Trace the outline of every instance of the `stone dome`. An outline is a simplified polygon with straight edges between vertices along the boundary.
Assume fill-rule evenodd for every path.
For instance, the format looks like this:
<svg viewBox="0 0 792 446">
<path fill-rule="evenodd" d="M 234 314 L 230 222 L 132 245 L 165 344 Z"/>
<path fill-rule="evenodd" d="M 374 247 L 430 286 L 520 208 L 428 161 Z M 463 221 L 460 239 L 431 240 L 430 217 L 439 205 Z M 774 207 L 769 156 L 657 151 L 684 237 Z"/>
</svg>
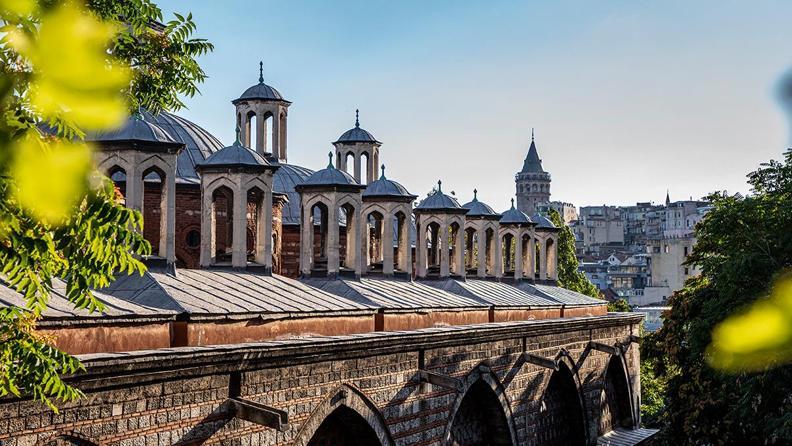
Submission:
<svg viewBox="0 0 792 446">
<path fill-rule="evenodd" d="M 538 229 L 558 229 L 553 223 L 550 219 L 539 213 L 535 213 L 530 219 L 535 222 L 537 226 L 535 227 Z"/>
<path fill-rule="evenodd" d="M 477 199 L 477 190 L 474 189 L 474 196 L 473 200 L 461 206 L 468 210 L 465 217 L 489 217 L 500 218 L 500 215 L 493 210 L 490 206 L 482 202 Z"/>
</svg>

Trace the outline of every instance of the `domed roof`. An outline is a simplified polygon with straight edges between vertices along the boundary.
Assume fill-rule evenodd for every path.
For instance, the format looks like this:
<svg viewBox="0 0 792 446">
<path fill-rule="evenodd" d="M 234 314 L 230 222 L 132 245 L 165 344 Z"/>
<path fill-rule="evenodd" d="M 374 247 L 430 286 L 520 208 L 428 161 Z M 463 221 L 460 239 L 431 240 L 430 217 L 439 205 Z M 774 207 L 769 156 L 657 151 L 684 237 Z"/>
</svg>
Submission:
<svg viewBox="0 0 792 446">
<path fill-rule="evenodd" d="M 531 218 L 536 224 L 536 229 L 558 229 L 549 218 L 539 213 L 535 213 Z"/>
<path fill-rule="evenodd" d="M 93 132 L 86 134 L 85 140 L 95 142 L 111 142 L 132 141 L 149 143 L 176 144 L 180 144 L 164 129 L 155 123 L 145 119 L 141 113 L 134 113 L 126 119 L 123 125 L 113 130 Z"/>
<path fill-rule="evenodd" d="M 499 218 L 501 216 L 493 210 L 490 206 L 482 202 L 478 201 L 477 196 L 477 191 L 478 190 L 474 189 L 474 196 L 473 200 L 463 205 L 462 207 L 468 210 L 465 217 L 495 217 Z"/>
<path fill-rule="evenodd" d="M 263 74 L 263 62 L 260 62 L 260 72 L 258 84 L 251 86 L 238 98 L 232 101 L 233 104 L 243 101 L 248 100 L 280 101 L 287 102 L 275 88 L 264 83 Z"/>
<path fill-rule="evenodd" d="M 511 208 L 507 210 L 501 214 L 500 224 L 507 225 L 522 225 L 534 223 L 526 214 L 519 210 L 515 208 L 514 204 L 514 200 L 512 197 L 511 204 Z"/>
<path fill-rule="evenodd" d="M 333 155 L 331 151 L 328 155 L 329 157 L 329 163 L 327 167 L 315 172 L 298 185 L 296 187 L 313 186 L 351 186 L 364 187 L 355 181 L 355 179 L 347 173 L 338 169 L 333 166 L 332 159 Z"/>
<path fill-rule="evenodd" d="M 401 198 L 413 200 L 418 196 L 409 193 L 404 186 L 399 183 L 385 177 L 385 166 L 381 165 L 382 173 L 380 178 L 368 184 L 362 195 L 364 197 L 386 197 Z"/>
<path fill-rule="evenodd" d="M 334 144 L 341 143 L 374 143 L 381 144 L 373 135 L 364 129 L 360 128 L 359 119 L 359 110 L 356 110 L 356 116 L 355 127 L 343 133 Z"/>
<path fill-rule="evenodd" d="M 197 167 L 200 169 L 211 167 L 245 167 L 257 169 L 270 168 L 276 169 L 279 166 L 273 165 L 268 162 L 256 152 L 241 145 L 239 138 L 239 129 L 237 129 L 237 137 L 235 142 L 230 146 L 225 147 L 213 153 L 203 161 L 197 163 Z"/>
<path fill-rule="evenodd" d="M 301 214 L 299 193 L 294 189 L 297 185 L 303 182 L 315 172 L 312 170 L 301 166 L 286 164 L 279 164 L 280 168 L 276 170 L 273 176 L 273 191 L 277 193 L 286 194 L 288 202 L 283 204 L 282 211 L 282 224 L 287 225 L 299 225 Z"/>
<path fill-rule="evenodd" d="M 421 201 L 418 206 L 416 206 L 415 210 L 429 210 L 462 211 L 461 213 L 465 213 L 467 210 L 461 207 L 456 199 L 443 193 L 441 189 L 441 181 L 438 181 L 438 187 L 433 193 Z"/>
</svg>

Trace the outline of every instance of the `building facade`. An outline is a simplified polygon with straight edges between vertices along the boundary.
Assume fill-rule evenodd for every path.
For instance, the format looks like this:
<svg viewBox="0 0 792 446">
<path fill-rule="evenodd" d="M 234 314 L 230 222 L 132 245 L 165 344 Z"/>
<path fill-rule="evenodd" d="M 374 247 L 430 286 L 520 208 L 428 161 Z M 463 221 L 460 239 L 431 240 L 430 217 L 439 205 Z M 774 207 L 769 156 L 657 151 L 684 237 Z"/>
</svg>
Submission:
<svg viewBox="0 0 792 446">
<path fill-rule="evenodd" d="M 539 206 L 550 202 L 550 190 L 551 176 L 542 166 L 542 162 L 539 156 L 532 130 L 532 138 L 528 153 L 524 161 L 522 169 L 515 176 L 517 205 L 517 209 L 528 215 L 533 215 L 539 210 Z"/>
</svg>

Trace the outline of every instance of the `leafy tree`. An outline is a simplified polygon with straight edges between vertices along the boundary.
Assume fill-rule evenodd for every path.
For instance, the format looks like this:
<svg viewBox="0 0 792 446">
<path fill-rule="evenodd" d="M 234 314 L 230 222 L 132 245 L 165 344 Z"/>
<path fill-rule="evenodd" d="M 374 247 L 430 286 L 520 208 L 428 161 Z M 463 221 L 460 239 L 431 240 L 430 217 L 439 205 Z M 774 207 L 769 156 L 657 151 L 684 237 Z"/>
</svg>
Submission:
<svg viewBox="0 0 792 446">
<path fill-rule="evenodd" d="M 753 194 L 747 197 L 717 193 L 708 197 L 714 207 L 696 228 L 697 244 L 688 262 L 701 267 L 701 275 L 688 281 L 684 289 L 674 294 L 669 301 L 671 308 L 658 335 L 663 349 L 664 372 L 668 379 L 667 435 L 669 443 L 690 444 L 791 444 L 792 437 L 792 367 L 773 364 L 749 363 L 742 371 L 734 361 L 723 361 L 722 351 L 734 346 L 734 336 L 727 336 L 716 343 L 714 352 L 711 347 L 713 328 L 735 312 L 759 302 L 759 314 L 740 321 L 743 329 L 739 336 L 745 339 L 773 339 L 773 333 L 786 336 L 789 324 L 777 324 L 778 320 L 764 305 L 771 290 L 771 286 L 792 262 L 792 152 L 786 152 L 783 162 L 771 161 L 747 176 Z M 727 366 L 724 370 L 714 369 L 709 365 L 713 352 L 718 359 L 713 364 Z M 786 295 L 787 304 L 792 297 Z"/>
<path fill-rule="evenodd" d="M 55 279 L 65 282 L 65 296 L 77 308 L 101 312 L 103 305 L 90 290 L 108 286 L 118 271 L 143 273 L 145 267 L 136 256 L 150 254 L 150 247 L 142 235 L 142 216 L 121 206 L 111 181 L 93 170 L 91 148 L 81 140 L 86 131 L 110 128 L 123 123 L 129 108 L 142 106 L 155 111 L 183 106 L 177 96 L 195 94 L 195 84 L 205 78 L 194 58 L 212 48 L 206 41 L 188 38 L 195 27 L 190 17 L 180 17 L 157 30 L 162 14 L 149 0 L 91 2 L 88 9 L 79 1 L 0 0 L 0 15 L 3 37 L 0 41 L 0 281 L 21 294 L 25 306 L 0 308 L 0 395 L 29 395 L 56 410 L 56 402 L 77 399 L 82 393 L 61 380 L 61 375 L 81 371 L 80 362 L 54 347 L 54 340 L 35 331 L 36 321 L 46 310 Z M 40 130 L 45 123 L 55 134 L 45 134 Z"/>
<path fill-rule="evenodd" d="M 624 298 L 620 298 L 613 301 L 607 303 L 608 311 L 615 312 L 630 312 L 633 310 L 628 303 Z"/>
<path fill-rule="evenodd" d="M 548 217 L 556 227 L 560 228 L 557 250 L 558 268 L 558 283 L 561 287 L 593 297 L 601 297 L 597 287 L 589 281 L 585 274 L 578 269 L 579 265 L 575 252 L 575 238 L 571 229 L 566 225 L 557 211 L 551 208 L 548 213 Z"/>
</svg>

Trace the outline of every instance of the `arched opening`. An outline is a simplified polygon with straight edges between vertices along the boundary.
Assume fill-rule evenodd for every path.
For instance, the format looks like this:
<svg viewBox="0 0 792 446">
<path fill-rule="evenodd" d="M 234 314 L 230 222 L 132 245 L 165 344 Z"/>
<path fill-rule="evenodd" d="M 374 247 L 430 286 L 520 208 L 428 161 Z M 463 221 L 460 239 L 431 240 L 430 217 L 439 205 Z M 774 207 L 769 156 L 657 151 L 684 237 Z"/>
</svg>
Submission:
<svg viewBox="0 0 792 446">
<path fill-rule="evenodd" d="M 347 173 L 354 178 L 356 178 L 355 171 L 356 173 L 356 164 L 357 166 L 356 158 L 354 153 L 350 151 L 351 152 L 347 152 L 343 159 L 344 159 L 343 164 L 343 170 Z"/>
<path fill-rule="evenodd" d="M 246 147 L 252 150 L 259 151 L 259 119 L 255 112 L 252 111 L 247 114 L 248 118 L 246 124 Z"/>
<path fill-rule="evenodd" d="M 386 239 L 392 239 L 392 234 L 388 235 L 383 233 L 384 229 L 384 217 L 379 211 L 373 211 L 367 215 L 367 237 L 368 241 L 367 245 L 368 259 L 367 269 L 371 272 L 383 272 L 384 251 L 387 247 L 388 243 L 384 243 Z"/>
<path fill-rule="evenodd" d="M 546 243 L 545 253 L 546 259 L 546 274 L 548 279 L 554 279 L 557 277 L 556 270 L 556 250 L 555 243 L 553 239 L 548 239 Z"/>
<path fill-rule="evenodd" d="M 522 245 L 522 276 L 525 278 L 533 278 L 533 273 L 532 268 L 533 268 L 531 256 L 533 254 L 531 250 L 531 240 L 530 235 L 524 234 L 521 241 Z"/>
<path fill-rule="evenodd" d="M 633 428 L 633 420 L 630 400 L 629 383 L 620 357 L 613 355 L 610 360 L 604 376 L 604 383 L 603 396 L 601 400 L 601 408 L 600 435 L 619 427 L 629 428 Z"/>
<path fill-rule="evenodd" d="M 545 446 L 574 446 L 586 444 L 586 438 L 582 404 L 577 389 L 572 372 L 565 363 L 561 362 L 558 370 L 553 373 L 541 400 L 540 414 L 537 418 L 538 422 L 537 436 L 541 444 Z"/>
<path fill-rule="evenodd" d="M 479 379 L 470 386 L 454 416 L 451 426 L 448 444 L 454 446 L 508 446 L 512 444 L 510 431 L 507 417 L 495 392 L 483 379 Z"/>
<path fill-rule="evenodd" d="M 275 131 L 275 124 L 276 126 L 275 117 L 270 113 L 266 113 L 263 118 L 263 123 L 261 124 L 260 131 L 262 134 L 262 148 L 261 153 L 272 153 L 275 157 L 279 157 L 279 149 L 273 146 L 273 134 Z"/>
<path fill-rule="evenodd" d="M 535 244 L 535 254 L 534 271 L 534 275 L 536 279 L 540 278 L 542 251 L 541 244 L 537 241 Z"/>
<path fill-rule="evenodd" d="M 165 256 L 164 247 L 161 243 L 161 234 L 166 233 L 166 218 L 167 208 L 164 183 L 166 175 L 162 170 L 156 167 L 151 167 L 142 172 L 143 194 L 142 207 L 141 211 L 143 215 L 144 225 L 144 236 L 152 246 L 152 255 Z"/>
<path fill-rule="evenodd" d="M 311 259 L 311 271 L 327 271 L 328 239 L 328 235 L 329 211 L 327 206 L 323 203 L 317 203 L 310 208 L 311 220 L 311 224 L 313 227 L 313 231 L 310 231 L 310 241 L 313 247 Z"/>
<path fill-rule="evenodd" d="M 394 236 L 395 237 L 393 245 L 394 253 L 394 270 L 404 272 L 411 271 L 412 265 L 408 264 L 407 259 L 408 250 L 410 250 L 409 223 L 406 216 L 403 212 L 399 211 L 394 216 L 394 228 L 396 228 Z"/>
<path fill-rule="evenodd" d="M 345 221 L 345 244 L 339 243 L 339 249 L 340 267 L 349 270 L 356 270 L 356 264 L 358 253 L 357 241 L 356 239 L 357 229 L 356 225 L 359 223 L 355 217 L 355 209 L 351 204 L 347 203 L 339 207 L 341 221 Z"/>
<path fill-rule="evenodd" d="M 84 439 L 75 436 L 69 435 L 61 435 L 51 439 L 41 444 L 44 446 L 94 446 L 94 443 Z"/>
<path fill-rule="evenodd" d="M 459 246 L 463 246 L 459 243 L 458 237 L 464 236 L 460 226 L 457 222 L 452 222 L 449 227 L 450 263 L 450 274 L 457 276 L 461 276 L 463 271 L 463 265 L 457 264 L 459 263 L 457 250 Z"/>
<path fill-rule="evenodd" d="M 107 174 L 109 178 L 113 181 L 116 190 L 125 200 L 126 196 L 126 171 L 122 168 L 116 165 L 108 170 Z"/>
<path fill-rule="evenodd" d="M 502 247 L 502 255 L 503 275 L 506 277 L 514 277 L 515 271 L 515 262 L 516 240 L 512 233 L 505 233 L 501 239 Z"/>
<path fill-rule="evenodd" d="M 214 222 L 212 226 L 212 247 L 211 252 L 213 256 L 213 264 L 230 263 L 233 243 L 233 191 L 229 188 L 225 186 L 220 186 L 212 192 L 212 213 Z"/>
<path fill-rule="evenodd" d="M 366 421 L 366 420 L 355 411 L 345 406 L 340 406 L 326 417 L 308 442 L 308 446 L 380 446 L 381 444 L 376 433 Z"/>
<path fill-rule="evenodd" d="M 266 210 L 265 205 L 265 192 L 257 187 L 253 187 L 247 191 L 247 209 L 246 224 L 248 236 L 246 247 L 247 261 L 261 264 L 265 264 L 265 250 L 264 246 Z"/>
<path fill-rule="evenodd" d="M 486 275 L 491 276 L 495 276 L 495 234 L 493 228 L 487 228 L 485 232 L 485 255 Z"/>
<path fill-rule="evenodd" d="M 440 236 L 440 226 L 437 222 L 432 222 L 427 225 L 427 275 L 439 276 L 440 270 L 440 259 L 441 255 Z"/>
<path fill-rule="evenodd" d="M 361 174 L 358 180 L 361 184 L 368 184 L 375 180 L 375 178 L 373 178 L 374 174 L 372 171 L 370 160 L 370 155 L 366 152 L 362 152 L 360 158 L 361 170 L 365 170 L 365 172 L 361 172 Z"/>
<path fill-rule="evenodd" d="M 477 274 L 478 264 L 478 235 L 476 229 L 472 227 L 465 228 L 465 266 L 468 274 L 473 275 Z"/>
</svg>

